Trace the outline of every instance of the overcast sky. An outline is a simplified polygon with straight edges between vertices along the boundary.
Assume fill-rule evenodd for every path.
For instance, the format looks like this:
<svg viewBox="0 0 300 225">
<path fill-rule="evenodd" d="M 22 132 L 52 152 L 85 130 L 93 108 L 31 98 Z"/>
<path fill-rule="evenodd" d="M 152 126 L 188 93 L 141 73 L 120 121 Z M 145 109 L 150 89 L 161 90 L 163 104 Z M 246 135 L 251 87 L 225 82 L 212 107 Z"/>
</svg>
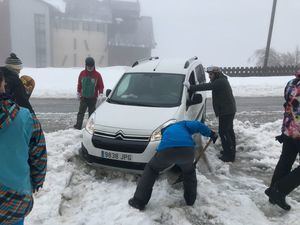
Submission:
<svg viewBox="0 0 300 225">
<path fill-rule="evenodd" d="M 247 61 L 253 54 L 256 49 L 265 48 L 267 39 L 273 0 L 139 0 L 141 5 L 141 15 L 151 16 L 153 19 L 155 38 L 157 45 L 152 55 L 157 55 L 163 57 L 188 57 L 196 55 L 207 65 L 237 66 L 250 65 L 255 63 Z M 300 0 L 278 0 L 277 3 L 275 21 L 271 46 L 280 52 L 294 51 L 297 46 L 300 46 Z"/>
</svg>

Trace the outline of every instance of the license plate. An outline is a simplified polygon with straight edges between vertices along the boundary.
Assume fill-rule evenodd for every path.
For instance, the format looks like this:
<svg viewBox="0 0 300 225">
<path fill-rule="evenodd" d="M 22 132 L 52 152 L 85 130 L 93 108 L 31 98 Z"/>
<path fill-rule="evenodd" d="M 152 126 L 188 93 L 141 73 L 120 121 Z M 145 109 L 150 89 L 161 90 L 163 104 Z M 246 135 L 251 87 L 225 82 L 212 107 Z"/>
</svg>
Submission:
<svg viewBox="0 0 300 225">
<path fill-rule="evenodd" d="M 102 149 L 101 153 L 101 157 L 103 158 L 115 160 L 130 161 L 132 161 L 132 155 L 123 153 L 119 153 L 104 151 Z"/>
</svg>

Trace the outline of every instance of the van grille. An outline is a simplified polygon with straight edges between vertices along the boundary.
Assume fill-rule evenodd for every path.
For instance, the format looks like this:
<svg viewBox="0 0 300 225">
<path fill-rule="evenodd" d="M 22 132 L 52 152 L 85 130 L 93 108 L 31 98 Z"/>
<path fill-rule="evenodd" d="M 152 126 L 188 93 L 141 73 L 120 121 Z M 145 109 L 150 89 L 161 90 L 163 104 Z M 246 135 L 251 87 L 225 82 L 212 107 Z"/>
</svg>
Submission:
<svg viewBox="0 0 300 225">
<path fill-rule="evenodd" d="M 97 131 L 93 134 L 92 141 L 93 145 L 97 148 L 100 148 L 106 150 L 128 153 L 143 153 L 148 145 L 149 143 L 149 137 L 127 136 L 124 135 L 117 132 L 117 134 L 105 133 Z"/>
<path fill-rule="evenodd" d="M 120 129 L 119 131 L 115 133 L 111 133 L 107 132 L 99 131 L 96 130 L 94 133 L 95 136 L 97 136 L 105 138 L 115 139 L 122 140 L 139 141 L 149 141 L 150 137 L 149 136 L 145 136 L 139 135 L 141 136 L 134 135 L 130 135 L 126 134 L 126 136 Z"/>
</svg>

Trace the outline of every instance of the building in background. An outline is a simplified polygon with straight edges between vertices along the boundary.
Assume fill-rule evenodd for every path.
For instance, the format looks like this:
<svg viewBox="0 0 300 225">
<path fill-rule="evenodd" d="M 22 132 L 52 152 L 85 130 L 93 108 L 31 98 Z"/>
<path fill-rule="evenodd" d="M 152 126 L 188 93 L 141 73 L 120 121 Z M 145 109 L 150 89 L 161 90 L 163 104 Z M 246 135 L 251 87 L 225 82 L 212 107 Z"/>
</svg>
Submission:
<svg viewBox="0 0 300 225">
<path fill-rule="evenodd" d="M 151 17 L 146 17 L 140 16 L 140 6 L 138 1 L 98 0 L 59 0 L 55 1 L 45 0 L 0 0 L 0 27 L 1 31 L 0 42 L 0 63 L 3 64 L 5 59 L 11 51 L 16 53 L 23 61 L 25 66 L 32 67 L 83 67 L 86 56 L 94 56 L 97 66 L 131 65 L 135 60 L 151 56 L 151 51 L 155 46 L 152 21 Z"/>
<path fill-rule="evenodd" d="M 111 1 L 111 10 L 113 19 L 112 23 L 108 28 L 108 59 L 109 65 L 131 65 L 136 59 L 140 59 L 145 58 L 151 56 L 151 51 L 155 46 L 153 30 L 152 19 L 151 17 L 140 16 L 140 5 L 136 2 L 115 1 Z"/>
<path fill-rule="evenodd" d="M 24 65 L 32 67 L 43 67 L 51 65 L 51 52 L 50 29 L 50 16 L 51 6 L 42 1 L 32 0 L 2 0 L 0 3 L 0 28 L 1 32 L 0 39 L 0 61 L 2 65 L 11 51 L 16 53 L 23 61 Z"/>
</svg>

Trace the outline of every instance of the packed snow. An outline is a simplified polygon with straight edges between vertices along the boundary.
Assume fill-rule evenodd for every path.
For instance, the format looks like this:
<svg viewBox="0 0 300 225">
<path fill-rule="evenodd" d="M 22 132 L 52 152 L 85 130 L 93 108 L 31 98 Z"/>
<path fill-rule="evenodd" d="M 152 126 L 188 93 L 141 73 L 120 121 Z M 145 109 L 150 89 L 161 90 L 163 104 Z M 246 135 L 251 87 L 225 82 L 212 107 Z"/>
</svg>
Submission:
<svg viewBox="0 0 300 225">
<path fill-rule="evenodd" d="M 192 224 L 223 225 L 299 225 L 300 200 L 298 188 L 287 199 L 293 208 L 288 213 L 269 203 L 263 192 L 270 181 L 272 173 L 281 151 L 281 145 L 273 139 L 279 133 L 282 117 L 272 122 L 259 125 L 247 121 L 243 122 L 235 119 L 234 123 L 237 140 L 237 159 L 235 163 L 223 163 L 216 158 L 222 146 L 219 139 L 215 145 L 210 145 L 207 151 L 211 172 L 201 159 L 198 165 L 197 171 L 198 187 L 198 195 L 194 207 L 186 206 L 184 202 L 182 185 L 170 185 L 168 174 L 163 175 L 155 184 L 152 197 L 145 211 L 141 212 L 131 207 L 127 203 L 134 193 L 138 179 L 138 175 L 92 167 L 84 163 L 79 156 L 82 135 L 80 131 L 72 129 L 62 130 L 46 134 L 48 154 L 48 170 L 44 187 L 41 191 L 34 195 L 35 201 L 34 209 L 25 220 L 25 224 L 32 225 L 66 225 L 70 224 L 85 225 L 156 225 L 161 224 L 188 225 Z M 36 87 L 33 97 L 52 97 L 59 98 L 66 97 L 71 98 L 76 96 L 76 84 L 80 68 L 68 69 L 51 68 L 39 69 L 25 68 L 21 73 L 33 76 L 36 82 Z M 282 96 L 284 86 L 291 77 L 243 78 L 228 78 L 236 96 Z M 112 88 L 127 67 L 111 67 L 109 68 L 98 68 L 103 77 L 106 88 Z M 217 127 L 217 120 L 210 120 L 206 123 L 211 127 Z"/>
</svg>

